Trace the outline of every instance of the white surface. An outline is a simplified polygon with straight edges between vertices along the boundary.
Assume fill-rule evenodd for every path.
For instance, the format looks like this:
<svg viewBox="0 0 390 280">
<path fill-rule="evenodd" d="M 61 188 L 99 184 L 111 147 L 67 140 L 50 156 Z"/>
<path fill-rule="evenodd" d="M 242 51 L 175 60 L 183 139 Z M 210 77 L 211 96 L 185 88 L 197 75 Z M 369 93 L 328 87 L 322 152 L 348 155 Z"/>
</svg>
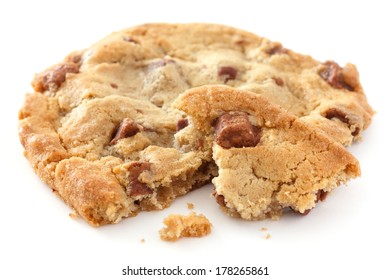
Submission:
<svg viewBox="0 0 390 280">
<path fill-rule="evenodd" d="M 104 279 L 149 279 L 145 277 L 121 276 L 122 268 L 144 266 L 150 268 L 173 267 L 214 269 L 218 266 L 267 266 L 270 274 L 266 279 L 354 279 L 384 279 L 388 276 L 389 224 L 387 203 L 390 195 L 389 174 L 389 105 L 390 95 L 388 66 L 390 62 L 388 35 L 389 17 L 385 6 L 374 1 L 346 4 L 342 1 L 306 1 L 269 1 L 254 6 L 253 3 L 266 1 L 194 1 L 192 5 L 187 1 L 105 1 L 101 4 L 93 1 L 68 1 L 57 2 L 22 1 L 2 1 L 0 5 L 1 41 L 0 45 L 1 115 L 1 198 L 0 279 Z M 144 213 L 113 226 L 92 228 L 80 219 L 74 220 L 67 216 L 72 211 L 50 191 L 36 176 L 23 156 L 17 136 L 17 112 L 23 101 L 24 93 L 32 90 L 29 85 L 34 73 L 61 60 L 68 52 L 86 47 L 113 31 L 145 22 L 208 22 L 221 23 L 248 30 L 282 43 L 288 48 L 303 53 L 307 53 L 320 60 L 332 59 L 342 64 L 352 62 L 357 65 L 361 75 L 361 80 L 370 102 L 377 112 L 370 127 L 364 134 L 364 141 L 353 145 L 350 150 L 361 161 L 362 177 L 349 183 L 348 187 L 341 187 L 307 216 L 287 215 L 278 221 L 247 222 L 230 218 L 221 212 L 210 197 L 211 185 L 177 200 L 170 208 L 160 212 Z M 196 212 L 204 213 L 214 224 L 212 235 L 199 239 L 185 239 L 172 244 L 160 241 L 158 235 L 164 217 L 171 213 L 188 213 L 186 202 L 194 203 Z M 195 279 L 228 278 L 212 276 L 209 272 L 208 276 L 191 277 Z M 259 279 L 256 277 L 230 277 L 230 279 Z M 264 237 L 268 231 L 272 236 L 267 241 Z M 262 232 L 261 227 L 269 228 L 267 232 Z M 176 279 L 187 279 L 183 276 Z"/>
</svg>

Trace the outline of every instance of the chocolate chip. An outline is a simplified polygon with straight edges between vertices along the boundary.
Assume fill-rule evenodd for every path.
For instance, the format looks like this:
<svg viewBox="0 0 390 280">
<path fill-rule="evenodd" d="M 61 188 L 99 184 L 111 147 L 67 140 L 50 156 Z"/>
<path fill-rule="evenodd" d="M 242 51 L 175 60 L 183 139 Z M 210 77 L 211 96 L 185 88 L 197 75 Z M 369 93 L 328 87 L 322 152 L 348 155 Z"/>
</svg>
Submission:
<svg viewBox="0 0 390 280">
<path fill-rule="evenodd" d="M 360 128 L 359 127 L 355 127 L 355 130 L 352 132 L 351 133 L 352 136 L 357 136 L 360 132 Z"/>
<path fill-rule="evenodd" d="M 126 188 L 126 191 L 127 195 L 132 197 L 137 196 L 144 195 L 148 195 L 153 193 L 153 190 L 149 188 L 146 184 L 139 181 L 138 178 L 142 172 L 146 171 L 150 171 L 151 163 L 147 162 L 132 162 L 129 167 L 128 169 L 129 173 L 129 184 Z"/>
<path fill-rule="evenodd" d="M 47 70 L 42 74 L 37 76 L 34 80 L 32 84 L 35 90 L 41 92 L 50 89 L 56 89 L 61 86 L 61 85 L 66 79 L 67 73 L 78 73 L 79 71 L 80 65 L 76 63 L 70 61 L 60 64 L 56 65 Z"/>
<path fill-rule="evenodd" d="M 229 66 L 220 66 L 218 70 L 218 76 L 219 76 L 224 79 L 224 83 L 226 83 L 230 80 L 232 80 L 236 79 L 237 73 L 237 69 L 233 67 Z"/>
<path fill-rule="evenodd" d="M 323 202 L 323 200 L 324 202 L 328 194 L 329 193 L 323 190 L 318 190 L 316 196 L 317 194 L 316 200 L 315 202 L 317 203 L 319 201 Z"/>
<path fill-rule="evenodd" d="M 330 109 L 326 111 L 325 116 L 327 119 L 331 119 L 336 118 L 343 122 L 344 123 L 349 124 L 349 120 L 346 115 L 347 114 L 339 109 L 335 108 L 330 108 Z"/>
<path fill-rule="evenodd" d="M 352 120 L 347 116 L 347 113 L 346 113 L 341 110 L 337 108 L 330 108 L 325 112 L 324 117 L 331 120 L 331 119 L 335 118 L 338 119 L 344 123 L 347 124 L 350 129 L 354 126 L 353 131 L 351 131 L 352 136 L 354 136 L 358 135 L 360 131 L 360 127 L 356 126 Z"/>
<path fill-rule="evenodd" d="M 44 87 L 48 87 L 49 84 L 53 83 L 57 85 L 58 87 L 65 81 L 67 72 L 68 73 L 78 73 L 79 71 L 79 67 L 76 63 L 70 62 L 69 63 L 65 63 L 60 65 L 58 65 L 55 67 L 50 71 L 44 75 L 43 79 L 43 83 Z"/>
<path fill-rule="evenodd" d="M 124 118 L 116 131 L 114 136 L 110 143 L 110 145 L 112 145 L 116 143 L 119 139 L 125 138 L 133 136 L 142 130 L 142 126 L 138 124 L 132 120 L 127 118 Z"/>
<path fill-rule="evenodd" d="M 343 73 L 343 68 L 340 67 L 336 62 L 332 61 L 326 61 L 326 62 L 322 64 L 326 66 L 323 70 L 319 72 L 319 75 L 325 80 L 333 87 L 337 89 L 346 89 L 352 92 L 353 88 L 353 87 L 346 83 Z"/>
<path fill-rule="evenodd" d="M 272 77 L 272 78 L 277 85 L 282 87 L 284 85 L 284 81 L 279 77 L 274 77 L 276 76 Z"/>
<path fill-rule="evenodd" d="M 188 119 L 184 118 L 183 119 L 179 119 L 176 126 L 176 130 L 179 131 L 183 129 L 188 126 L 189 122 L 188 123 Z"/>
<path fill-rule="evenodd" d="M 215 136 L 217 144 L 224 148 L 228 149 L 234 147 L 238 148 L 245 147 L 253 147 L 257 145 L 260 139 L 260 133 L 259 128 L 252 125 L 249 121 L 248 115 L 243 112 L 227 112 L 218 118 L 215 123 Z"/>
<path fill-rule="evenodd" d="M 110 86 L 115 89 L 119 88 L 118 87 L 118 85 L 114 83 L 110 83 Z"/>
<path fill-rule="evenodd" d="M 265 52 L 271 56 L 274 55 L 279 54 L 283 54 L 287 53 L 287 49 L 285 49 L 280 43 L 276 43 L 274 44 L 276 45 L 271 48 L 265 51 Z"/>
<path fill-rule="evenodd" d="M 226 205 L 225 199 L 223 195 L 220 195 L 215 192 L 214 191 L 214 196 L 216 200 L 216 201 L 220 206 L 225 207 Z"/>
</svg>

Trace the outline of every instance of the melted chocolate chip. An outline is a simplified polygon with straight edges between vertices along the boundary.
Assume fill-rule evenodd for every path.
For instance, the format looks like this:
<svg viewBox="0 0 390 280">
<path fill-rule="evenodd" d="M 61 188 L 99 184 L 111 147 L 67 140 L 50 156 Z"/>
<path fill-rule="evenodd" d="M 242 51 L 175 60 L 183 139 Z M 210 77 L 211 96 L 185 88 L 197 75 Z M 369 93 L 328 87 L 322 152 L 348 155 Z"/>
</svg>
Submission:
<svg viewBox="0 0 390 280">
<path fill-rule="evenodd" d="M 328 119 L 336 118 L 343 122 L 344 123 L 349 124 L 349 119 L 347 117 L 346 113 L 336 108 L 332 108 L 328 110 L 327 110 L 325 114 L 325 117 Z"/>
<path fill-rule="evenodd" d="M 223 195 L 220 195 L 215 192 L 214 195 L 214 196 L 216 200 L 216 201 L 220 206 L 225 207 L 226 205 L 225 199 Z"/>
<path fill-rule="evenodd" d="M 351 133 L 352 136 L 357 136 L 360 132 L 360 128 L 359 127 L 355 127 L 355 130 L 352 132 Z"/>
<path fill-rule="evenodd" d="M 319 201 L 323 202 L 327 198 L 328 192 L 327 192 L 323 190 L 318 190 L 317 194 L 315 195 L 317 195 L 316 200 L 315 202 L 317 203 Z"/>
<path fill-rule="evenodd" d="M 179 131 L 183 129 L 188 126 L 189 122 L 188 123 L 188 119 L 184 118 L 185 119 L 179 119 L 176 126 L 176 130 Z"/>
<path fill-rule="evenodd" d="M 146 171 L 150 171 L 151 163 L 147 162 L 132 162 L 128 169 L 130 174 L 129 175 L 129 184 L 126 189 L 126 191 L 127 195 L 132 197 L 137 196 L 144 195 L 148 195 L 153 193 L 153 190 L 149 188 L 146 184 L 139 181 L 138 178 L 142 172 Z"/>
<path fill-rule="evenodd" d="M 341 110 L 337 108 L 330 108 L 325 112 L 324 117 L 330 120 L 334 118 L 338 119 L 342 122 L 348 125 L 349 128 L 351 129 L 351 128 L 354 124 L 354 123 L 349 117 L 348 119 L 347 113 L 346 113 Z M 356 126 L 354 127 L 354 131 L 351 132 L 352 136 L 354 136 L 358 135 L 360 131 L 360 127 Z"/>
<path fill-rule="evenodd" d="M 284 83 L 283 79 L 282 79 L 279 77 L 272 77 L 272 78 L 277 85 L 282 87 L 283 85 L 284 87 Z"/>
<path fill-rule="evenodd" d="M 233 67 L 229 66 L 220 66 L 218 70 L 218 76 L 219 76 L 224 79 L 224 83 L 226 83 L 230 80 L 232 80 L 236 79 L 237 73 L 237 69 Z"/>
<path fill-rule="evenodd" d="M 257 145 L 260 139 L 259 128 L 252 125 L 249 121 L 248 115 L 243 112 L 229 112 L 222 115 L 216 120 L 215 125 L 215 136 L 217 144 L 224 148 L 228 149 L 233 147 L 237 148 L 246 147 L 253 147 Z"/>
<path fill-rule="evenodd" d="M 33 82 L 33 86 L 35 90 L 41 92 L 50 89 L 56 89 L 60 87 L 63 82 L 65 82 L 67 73 L 78 73 L 79 71 L 80 65 L 71 61 L 54 66 L 46 71 L 41 75 L 37 76 L 37 77 Z"/>
<path fill-rule="evenodd" d="M 336 62 L 332 61 L 327 61 L 323 64 L 327 67 L 318 73 L 320 74 L 319 75 L 325 80 L 333 87 L 337 89 L 346 89 L 352 92 L 353 88 L 353 87 L 347 84 L 344 79 L 343 70 Z"/>
<path fill-rule="evenodd" d="M 286 49 L 280 44 L 276 44 L 275 46 L 267 50 L 266 49 L 266 53 L 270 55 L 270 56 L 278 54 L 283 54 L 287 53 L 287 49 Z"/>
<path fill-rule="evenodd" d="M 115 89 L 119 88 L 118 87 L 118 85 L 114 83 L 110 83 L 110 86 Z"/>
<path fill-rule="evenodd" d="M 110 145 L 116 144 L 116 142 L 120 139 L 129 137 L 133 136 L 139 132 L 141 131 L 142 126 L 141 126 L 132 120 L 127 118 L 124 118 L 116 131 L 114 136 L 110 143 Z"/>
</svg>

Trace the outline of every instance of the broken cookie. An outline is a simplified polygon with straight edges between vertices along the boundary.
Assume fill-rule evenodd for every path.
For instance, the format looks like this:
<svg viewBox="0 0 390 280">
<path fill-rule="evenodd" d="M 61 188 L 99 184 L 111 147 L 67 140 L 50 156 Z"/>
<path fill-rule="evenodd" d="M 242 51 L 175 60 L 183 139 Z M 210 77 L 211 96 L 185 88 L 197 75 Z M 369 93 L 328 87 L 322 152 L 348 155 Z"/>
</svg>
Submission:
<svg viewBox="0 0 390 280">
<path fill-rule="evenodd" d="M 238 215 L 247 220 L 270 218 L 278 218 L 281 214 L 283 208 L 291 208 L 295 211 L 304 214 L 314 207 L 317 201 L 324 199 L 326 194 L 341 184 L 360 175 L 359 163 L 343 146 L 329 138 L 320 130 L 310 126 L 280 107 L 271 103 L 263 96 L 225 86 L 205 86 L 189 90 L 177 99 L 173 106 L 183 111 L 188 115 L 190 126 L 207 136 L 211 135 L 214 139 L 212 150 L 213 158 L 218 168 L 218 176 L 213 179 L 216 200 L 230 215 Z"/>
<path fill-rule="evenodd" d="M 176 198 L 211 181 L 218 173 L 216 162 L 220 167 L 220 176 L 214 181 L 219 183 L 225 175 L 225 161 L 232 157 L 238 160 L 237 170 L 246 169 L 235 180 L 247 174 L 245 184 L 262 180 L 277 190 L 252 199 L 257 206 L 259 200 L 265 208 L 247 211 L 275 211 L 288 205 L 301 212 L 314 205 L 302 202 L 306 196 L 312 199 L 315 189 L 327 189 L 323 180 L 311 189 L 297 184 L 302 180 L 307 181 L 297 170 L 282 180 L 264 177 L 262 164 L 246 165 L 253 160 L 230 153 L 248 149 L 256 150 L 266 142 L 281 141 L 276 130 L 273 136 L 269 128 L 254 113 L 238 106 L 228 110 L 223 109 L 210 120 L 210 133 L 198 129 L 184 113 L 172 108 L 172 104 L 184 91 L 203 85 L 225 85 L 264 96 L 271 102 L 279 105 L 300 120 L 298 124 L 306 128 L 302 122 L 319 128 L 335 141 L 347 146 L 360 138 L 362 133 L 369 125 L 374 112 L 368 103 L 360 82 L 356 67 L 349 63 L 343 67 L 332 61 L 322 62 L 288 49 L 281 44 L 245 31 L 222 25 L 193 23 L 189 24 L 144 24 L 113 33 L 85 50 L 73 52 L 62 61 L 36 75 L 32 83 L 34 93 L 27 94 L 19 115 L 19 135 L 26 157 L 40 178 L 48 185 L 79 215 L 94 226 L 119 222 L 122 218 L 135 216 L 138 212 L 166 208 Z M 289 163 L 288 168 L 303 168 L 318 154 Z M 218 192 L 217 198 L 220 203 L 230 205 L 229 194 Z M 317 170 L 312 180 L 322 176 L 332 178 L 332 174 L 322 174 Z M 265 172 L 269 172 L 272 164 L 269 157 Z M 345 179 L 339 170 L 330 170 L 341 174 L 337 182 Z M 275 170 L 282 168 L 279 161 L 275 161 Z M 199 107 L 200 113 L 208 109 L 205 102 L 205 108 Z M 275 207 L 268 206 L 268 196 Z M 252 206 L 238 204 L 237 208 Z M 270 117 L 269 122 L 278 122 Z M 329 182 L 329 187 L 338 183 Z M 354 173 L 349 170 L 347 177 Z"/>
</svg>

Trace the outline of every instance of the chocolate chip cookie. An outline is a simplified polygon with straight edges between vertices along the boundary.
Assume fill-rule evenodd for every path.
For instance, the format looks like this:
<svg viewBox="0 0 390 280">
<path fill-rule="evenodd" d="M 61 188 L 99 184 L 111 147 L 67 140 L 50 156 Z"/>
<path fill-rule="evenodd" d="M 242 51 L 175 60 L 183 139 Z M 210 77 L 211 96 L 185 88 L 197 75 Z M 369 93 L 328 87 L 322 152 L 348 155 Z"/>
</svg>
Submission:
<svg viewBox="0 0 390 280">
<path fill-rule="evenodd" d="M 361 175 L 358 161 L 340 144 L 327 137 L 323 131 L 307 124 L 299 118 L 276 105 L 271 103 L 261 95 L 224 86 L 204 86 L 189 90 L 178 98 L 173 105 L 187 113 L 189 117 L 189 130 L 194 129 L 208 137 L 212 134 L 213 140 L 212 154 L 220 172 L 213 180 L 216 200 L 227 212 L 233 215 L 237 214 L 245 219 L 263 219 L 268 217 L 275 218 L 280 216 L 283 208 L 288 207 L 304 215 L 313 208 L 317 201 L 325 199 L 327 193 L 348 180 Z"/>
<path fill-rule="evenodd" d="M 359 81 L 358 74 L 355 66 L 348 64 L 343 68 L 331 61 L 321 63 L 308 56 L 298 54 L 276 43 L 247 32 L 224 26 L 209 24 L 146 24 L 114 33 L 87 49 L 71 53 L 61 62 L 36 75 L 32 83 L 35 92 L 27 95 L 24 104 L 19 113 L 19 135 L 27 157 L 36 172 L 67 204 L 92 225 L 115 223 L 123 218 L 136 215 L 140 211 L 166 208 L 174 198 L 206 183 L 216 176 L 218 171 L 211 153 L 214 139 L 211 135 L 207 136 L 189 124 L 185 114 L 170 106 L 180 94 L 189 89 L 205 85 L 225 85 L 253 92 L 284 108 L 307 124 L 319 127 L 337 142 L 348 145 L 360 137 L 361 133 L 370 123 L 373 112 L 367 101 Z M 224 132 L 223 123 L 229 123 L 229 119 L 221 119 L 221 140 L 230 132 Z M 259 136 L 255 130 L 245 141 L 255 142 Z M 245 123 L 245 116 L 240 116 L 241 121 Z"/>
</svg>

